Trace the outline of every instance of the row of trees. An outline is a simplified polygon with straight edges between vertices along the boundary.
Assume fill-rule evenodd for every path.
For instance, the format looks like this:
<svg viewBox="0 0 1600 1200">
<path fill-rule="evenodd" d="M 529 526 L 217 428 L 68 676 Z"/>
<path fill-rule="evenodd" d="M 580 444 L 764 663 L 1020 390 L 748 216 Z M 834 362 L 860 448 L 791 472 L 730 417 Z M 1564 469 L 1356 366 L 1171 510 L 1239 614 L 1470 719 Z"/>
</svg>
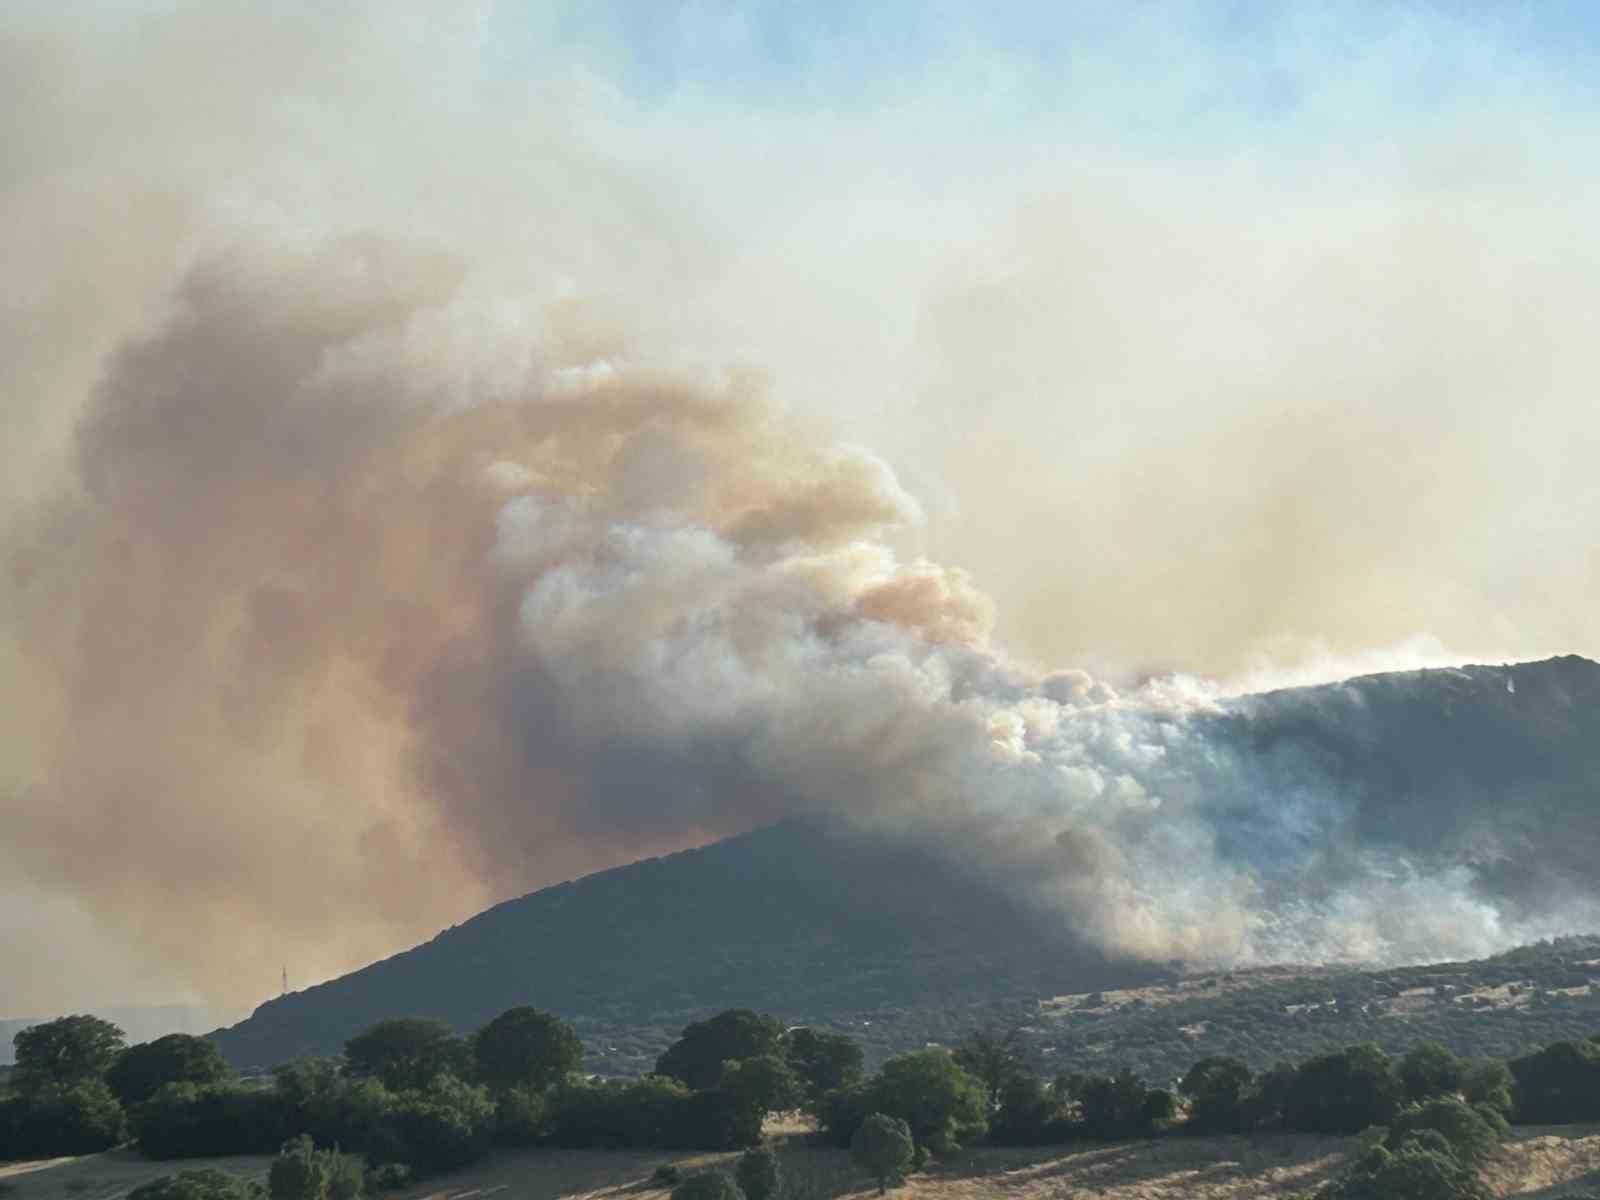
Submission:
<svg viewBox="0 0 1600 1200">
<path fill-rule="evenodd" d="M 643 1079 L 599 1081 L 577 1075 L 583 1049 L 569 1024 L 532 1009 L 518 1007 L 463 1039 L 439 1022 L 411 1018 L 383 1022 L 348 1040 L 342 1059 L 304 1059 L 278 1068 L 269 1081 L 235 1082 L 209 1042 L 181 1034 L 126 1048 L 116 1027 L 92 1017 L 67 1017 L 19 1033 L 13 1096 L 0 1102 L 0 1158 L 91 1152 L 133 1137 L 153 1159 L 272 1152 L 292 1141 L 304 1156 L 335 1145 L 362 1154 L 373 1167 L 426 1172 L 464 1166 L 496 1145 L 721 1150 L 756 1145 L 767 1113 L 798 1108 L 811 1113 L 826 1138 L 862 1153 L 896 1142 L 891 1130 L 904 1128 L 913 1160 L 981 1139 L 1018 1145 L 1167 1133 L 1242 1133 L 1272 1129 L 1348 1135 L 1373 1126 L 1404 1127 L 1409 1115 L 1425 1110 L 1441 1138 L 1477 1122 L 1495 1131 L 1509 1120 L 1554 1123 L 1600 1119 L 1600 1039 L 1558 1043 L 1508 1062 L 1463 1060 L 1438 1045 L 1421 1046 L 1397 1060 L 1366 1044 L 1257 1072 L 1239 1058 L 1211 1057 L 1196 1063 L 1170 1088 L 1152 1087 L 1133 1073 L 1038 1075 L 1016 1035 L 980 1030 L 951 1052 L 935 1047 L 892 1058 L 866 1077 L 861 1049 L 848 1037 L 808 1028 L 787 1030 L 774 1018 L 736 1009 L 688 1026 Z M 1415 1155 L 1445 1153 L 1418 1129 L 1414 1137 L 1371 1149 L 1368 1175 L 1416 1168 Z"/>
</svg>

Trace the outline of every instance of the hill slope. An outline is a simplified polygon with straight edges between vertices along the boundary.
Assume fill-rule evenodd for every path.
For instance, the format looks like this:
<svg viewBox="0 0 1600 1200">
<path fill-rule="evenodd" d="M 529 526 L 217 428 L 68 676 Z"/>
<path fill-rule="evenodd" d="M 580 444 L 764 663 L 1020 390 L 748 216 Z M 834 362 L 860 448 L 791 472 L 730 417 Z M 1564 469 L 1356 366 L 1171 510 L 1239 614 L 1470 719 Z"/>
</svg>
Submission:
<svg viewBox="0 0 1600 1200">
<path fill-rule="evenodd" d="M 597 1068 L 642 1071 L 685 1023 L 722 1007 L 744 1005 L 782 1013 L 788 1020 L 851 1025 L 893 1017 L 905 1005 L 949 1011 L 955 1029 L 971 1024 L 973 1007 L 1024 1005 L 1038 996 L 1156 977 L 1150 967 L 1113 967 L 1073 939 L 1069 932 L 942 856 L 899 841 L 792 821 L 694 850 L 588 876 L 499 905 L 416 948 L 331 982 L 262 1004 L 248 1021 L 211 1035 L 229 1060 L 240 1066 L 270 1065 L 298 1055 L 340 1052 L 344 1039 L 385 1015 L 428 1014 L 470 1030 L 515 1004 L 530 1003 L 574 1020 Z"/>
<path fill-rule="evenodd" d="M 534 1004 L 573 1020 L 589 1047 L 591 1068 L 617 1072 L 642 1071 L 684 1022 L 738 1004 L 852 1030 L 877 1053 L 953 1038 L 984 1020 L 1027 1023 L 1042 998 L 1172 980 L 1160 966 L 1108 962 L 1062 927 L 946 853 L 889 838 L 793 821 L 696 850 L 608 871 L 501 904 L 423 945 L 334 981 L 263 1004 L 249 1020 L 212 1036 L 237 1066 L 267 1066 L 298 1055 L 337 1052 L 350 1034 L 387 1015 L 431 1014 L 467 1031 L 513 1004 Z M 1193 721 L 1231 753 L 1258 756 L 1266 795 L 1302 768 L 1337 788 L 1336 819 L 1305 822 L 1317 849 L 1322 886 L 1373 852 L 1452 869 L 1512 927 L 1597 928 L 1594 862 L 1600 860 L 1600 666 L 1577 657 L 1542 663 L 1394 674 L 1244 698 Z M 1261 840 L 1259 796 L 1231 828 L 1224 811 L 1217 837 Z M 1309 884 L 1301 872 L 1275 880 L 1266 872 L 1263 885 L 1295 900 Z"/>
</svg>

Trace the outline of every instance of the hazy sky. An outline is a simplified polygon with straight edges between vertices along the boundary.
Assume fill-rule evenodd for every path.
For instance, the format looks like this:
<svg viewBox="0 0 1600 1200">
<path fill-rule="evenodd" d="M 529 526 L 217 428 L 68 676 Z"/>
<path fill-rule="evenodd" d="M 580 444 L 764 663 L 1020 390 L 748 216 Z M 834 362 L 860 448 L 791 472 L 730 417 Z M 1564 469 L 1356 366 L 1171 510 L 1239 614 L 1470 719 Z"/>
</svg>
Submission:
<svg viewBox="0 0 1600 1200">
<path fill-rule="evenodd" d="M 1600 452 L 1595 16 L 1593 5 L 616 3 L 542 5 L 28 4 L 11 7 L 0 47 L 0 252 L 10 283 L 0 313 L 0 554 L 1 1015 L 99 1003 L 201 998 L 236 1007 L 273 991 L 283 962 L 305 983 L 401 948 L 499 897 L 823 803 L 808 791 L 822 777 L 875 813 L 903 790 L 963 819 L 1013 805 L 1100 830 L 1095 799 L 1135 769 L 1065 732 L 1061 715 L 1110 694 L 1053 672 L 1083 669 L 1118 689 L 1177 673 L 1237 689 L 1379 668 L 1600 651 Z M 1113 945 L 1198 946 L 1142 872 L 1155 861 L 1106 824 L 1107 868 L 1141 927 L 1076 908 Z M 1094 775 L 1068 803 L 1034 778 L 995 784 L 985 754 L 1013 751 Z M 905 735 L 895 756 L 852 738 L 881 719 Z M 1243 906 L 1235 948 L 1263 955 Z M 819 714 L 862 712 L 844 731 Z"/>
</svg>

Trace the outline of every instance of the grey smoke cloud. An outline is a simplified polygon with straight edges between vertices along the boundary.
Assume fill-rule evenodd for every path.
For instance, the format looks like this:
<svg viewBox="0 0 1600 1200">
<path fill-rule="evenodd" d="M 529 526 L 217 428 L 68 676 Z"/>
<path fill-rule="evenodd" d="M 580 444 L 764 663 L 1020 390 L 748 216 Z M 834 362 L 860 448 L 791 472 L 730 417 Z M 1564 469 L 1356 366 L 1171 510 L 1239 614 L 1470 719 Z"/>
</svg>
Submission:
<svg viewBox="0 0 1600 1200">
<path fill-rule="evenodd" d="M 529 887 L 804 812 L 932 836 L 1015 878 L 1113 953 L 1226 961 L 1466 953 L 1592 919 L 1592 895 L 1486 876 L 1482 840 L 1507 841 L 1488 798 L 1460 810 L 1462 842 L 1431 857 L 1419 835 L 1371 828 L 1374 797 L 1350 791 L 1302 745 L 1259 756 L 1217 699 L 1247 680 L 1340 675 L 1344 665 L 1595 649 L 1593 573 L 1592 251 L 1580 170 L 1552 145 L 1511 154 L 1504 112 L 1462 132 L 1423 130 L 1361 186 L 1329 148 L 1320 186 L 1298 184 L 1264 149 L 1222 165 L 1086 138 L 1074 163 L 1019 136 L 951 153 L 1015 170 L 938 173 L 903 148 L 942 112 L 926 98 L 870 119 L 637 106 L 576 66 L 515 88 L 478 76 L 479 27 L 398 8 L 271 21 L 241 5 L 133 20 L 29 18 L 0 65 L 25 101 L 6 110 L 0 255 L 21 284 L 0 325 L 7 428 L 0 625 L 3 925 L 9 960 L 98 965 L 22 972 L 0 996 L 7 1009 L 194 993 L 237 1004 L 271 990 L 286 959 L 302 981 L 350 968 Z M 815 171 L 774 177 L 745 134 L 811 147 Z M 1224 679 L 1133 684 L 1151 669 Z"/>
</svg>

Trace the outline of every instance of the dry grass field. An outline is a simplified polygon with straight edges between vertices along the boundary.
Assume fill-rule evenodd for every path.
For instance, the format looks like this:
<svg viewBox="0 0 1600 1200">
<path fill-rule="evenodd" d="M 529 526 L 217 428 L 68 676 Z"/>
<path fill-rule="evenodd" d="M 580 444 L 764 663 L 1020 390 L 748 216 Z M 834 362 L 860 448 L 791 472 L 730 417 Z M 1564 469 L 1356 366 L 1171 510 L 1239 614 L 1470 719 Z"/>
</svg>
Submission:
<svg viewBox="0 0 1600 1200">
<path fill-rule="evenodd" d="M 892 1194 L 902 1200 L 1264 1200 L 1314 1188 L 1339 1170 L 1355 1143 L 1349 1139 L 1286 1135 L 1269 1137 L 1186 1139 L 1062 1148 L 976 1150 L 945 1160 Z M 654 1168 L 669 1161 L 687 1169 L 733 1161 L 733 1155 L 674 1155 L 640 1152 L 537 1151 L 500 1155 L 472 1169 L 415 1187 L 395 1200 L 664 1200 L 669 1189 L 651 1185 Z M 256 1158 L 200 1160 L 179 1164 L 148 1163 L 126 1150 L 81 1158 L 0 1166 L 0 1197 L 4 1200 L 115 1200 L 139 1184 L 181 1168 L 215 1167 L 247 1177 L 264 1178 L 268 1159 Z M 1519 1130 L 1486 1173 L 1497 1196 L 1550 1200 L 1600 1186 L 1600 1125 Z M 798 1134 L 781 1134 L 778 1138 L 789 1200 L 870 1200 L 874 1191 L 841 1151 L 807 1145 Z"/>
</svg>

